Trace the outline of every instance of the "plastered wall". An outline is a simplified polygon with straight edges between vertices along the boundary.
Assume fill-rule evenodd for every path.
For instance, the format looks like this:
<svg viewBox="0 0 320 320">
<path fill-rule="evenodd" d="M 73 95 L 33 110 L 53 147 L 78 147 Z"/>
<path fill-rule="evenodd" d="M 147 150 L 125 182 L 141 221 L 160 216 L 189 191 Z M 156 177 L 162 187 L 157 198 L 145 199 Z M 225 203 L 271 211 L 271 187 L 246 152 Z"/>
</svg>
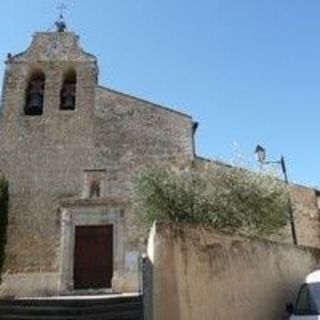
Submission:
<svg viewBox="0 0 320 320">
<path fill-rule="evenodd" d="M 305 275 L 319 267 L 319 250 L 307 248 L 297 248 L 290 245 L 283 245 L 273 242 L 219 233 L 213 230 L 182 228 L 176 229 L 160 226 L 153 230 L 149 239 L 149 258 L 153 268 L 153 320 L 224 320 L 228 319 L 247 320 L 278 320 L 283 318 L 286 303 L 294 300 L 296 293 Z"/>
</svg>

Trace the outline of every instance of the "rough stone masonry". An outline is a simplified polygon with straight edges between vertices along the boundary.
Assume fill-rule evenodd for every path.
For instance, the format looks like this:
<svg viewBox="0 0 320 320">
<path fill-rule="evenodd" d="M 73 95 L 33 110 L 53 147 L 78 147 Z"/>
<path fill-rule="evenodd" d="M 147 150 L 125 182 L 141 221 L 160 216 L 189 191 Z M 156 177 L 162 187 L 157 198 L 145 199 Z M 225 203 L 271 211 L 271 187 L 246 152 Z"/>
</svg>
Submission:
<svg viewBox="0 0 320 320">
<path fill-rule="evenodd" d="M 135 226 L 130 210 L 129 195 L 131 179 L 137 170 L 149 164 L 161 163 L 170 165 L 190 162 L 193 158 L 192 129 L 193 123 L 191 117 L 100 86 L 97 82 L 98 69 L 96 58 L 80 49 L 77 35 L 69 32 L 35 33 L 31 46 L 25 52 L 7 59 L 3 93 L 3 115 L 1 123 L 0 140 L 1 149 L 0 168 L 9 180 L 11 205 L 10 209 L 4 280 L 1 287 L 2 295 L 48 295 L 72 292 L 74 288 L 74 262 L 75 230 L 77 226 L 113 225 L 113 268 L 112 291 L 136 291 L 138 285 L 137 262 L 140 251 L 144 248 L 144 233 Z M 42 115 L 25 115 L 26 92 L 33 74 L 45 74 Z M 76 105 L 74 110 L 63 110 L 59 108 L 60 93 L 65 73 L 71 70 L 76 73 Z M 91 183 L 96 189 L 96 194 L 92 194 Z"/>
</svg>

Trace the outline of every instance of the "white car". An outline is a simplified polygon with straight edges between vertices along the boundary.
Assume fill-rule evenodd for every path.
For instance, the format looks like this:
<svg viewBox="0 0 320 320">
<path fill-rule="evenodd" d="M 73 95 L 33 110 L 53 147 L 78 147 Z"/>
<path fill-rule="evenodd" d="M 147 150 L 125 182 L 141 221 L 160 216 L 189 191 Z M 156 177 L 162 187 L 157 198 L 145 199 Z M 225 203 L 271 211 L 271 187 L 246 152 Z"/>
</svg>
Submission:
<svg viewBox="0 0 320 320">
<path fill-rule="evenodd" d="M 287 304 L 287 310 L 290 314 L 290 320 L 320 320 L 320 269 L 308 275 L 305 279 L 305 283 L 301 287 L 299 291 L 295 305 L 291 304 Z"/>
</svg>

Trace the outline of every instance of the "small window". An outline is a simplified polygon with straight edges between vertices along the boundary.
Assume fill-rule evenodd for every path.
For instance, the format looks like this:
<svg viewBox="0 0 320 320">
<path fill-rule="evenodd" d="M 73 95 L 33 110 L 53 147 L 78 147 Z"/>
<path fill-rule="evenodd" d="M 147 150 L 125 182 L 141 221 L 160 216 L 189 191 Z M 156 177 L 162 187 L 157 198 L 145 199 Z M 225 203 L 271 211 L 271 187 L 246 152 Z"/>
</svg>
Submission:
<svg viewBox="0 0 320 320">
<path fill-rule="evenodd" d="M 84 184 L 83 197 L 86 198 L 93 199 L 102 197 L 104 194 L 104 192 L 105 170 L 96 170 L 92 169 L 94 170 L 85 170 L 84 175 Z"/>
<path fill-rule="evenodd" d="M 69 70 L 69 71 L 65 73 L 63 78 L 63 82 L 60 94 L 60 109 L 63 110 L 75 110 L 76 104 L 76 87 L 77 79 L 76 72 L 73 70 Z"/>
<path fill-rule="evenodd" d="M 41 71 L 37 71 L 33 72 L 28 83 L 27 89 L 26 92 L 26 99 L 24 111 L 26 115 L 35 116 L 42 115 L 43 113 L 44 92 L 45 86 L 45 76 L 43 72 Z"/>
</svg>

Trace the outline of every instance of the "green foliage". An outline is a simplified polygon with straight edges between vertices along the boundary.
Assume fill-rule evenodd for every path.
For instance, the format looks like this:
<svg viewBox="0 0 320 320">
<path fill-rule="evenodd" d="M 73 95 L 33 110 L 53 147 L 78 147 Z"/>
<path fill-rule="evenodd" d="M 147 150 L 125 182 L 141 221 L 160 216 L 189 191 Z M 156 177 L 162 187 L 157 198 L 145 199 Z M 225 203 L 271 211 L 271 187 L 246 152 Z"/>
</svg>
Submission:
<svg viewBox="0 0 320 320">
<path fill-rule="evenodd" d="M 0 275 L 2 270 L 5 256 L 5 252 L 6 236 L 8 220 L 8 203 L 9 199 L 8 190 L 8 184 L 6 180 L 2 177 L 0 175 Z"/>
<path fill-rule="evenodd" d="M 228 168 L 221 166 L 205 167 L 201 172 L 186 171 L 182 172 L 162 169 L 149 169 L 141 173 L 134 182 L 133 199 L 135 210 L 140 222 L 149 225 L 155 221 L 168 224 L 184 224 L 199 225 L 207 227 L 213 227 L 220 230 L 243 233 L 249 235 L 269 235 L 278 231 L 288 223 L 288 195 L 284 184 L 272 176 L 256 173 L 240 168 Z"/>
</svg>

